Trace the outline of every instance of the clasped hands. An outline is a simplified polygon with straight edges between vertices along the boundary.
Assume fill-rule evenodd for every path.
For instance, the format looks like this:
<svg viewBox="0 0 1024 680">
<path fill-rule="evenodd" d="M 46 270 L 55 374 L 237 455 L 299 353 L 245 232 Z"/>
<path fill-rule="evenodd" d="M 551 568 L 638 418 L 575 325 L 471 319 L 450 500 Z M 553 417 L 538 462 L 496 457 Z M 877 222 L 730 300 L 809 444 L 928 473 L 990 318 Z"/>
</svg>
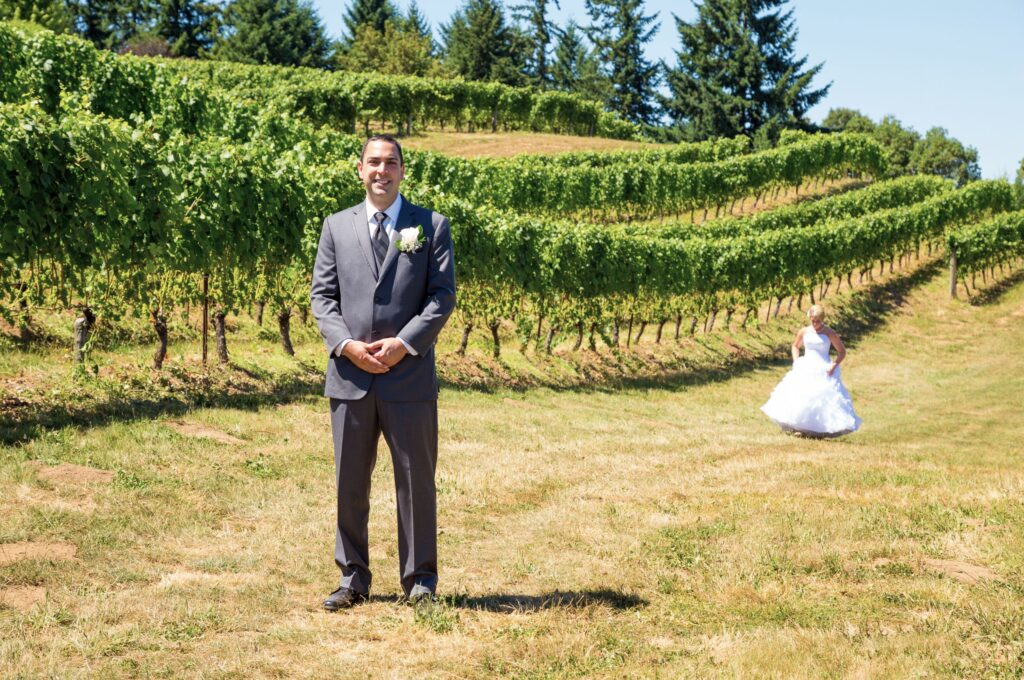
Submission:
<svg viewBox="0 0 1024 680">
<path fill-rule="evenodd" d="M 408 352 L 407 348 L 397 337 L 383 339 L 370 343 L 365 343 L 354 339 L 348 342 L 342 351 L 342 355 L 346 357 L 362 370 L 374 374 L 382 374 L 387 372 L 403 358 Z"/>
</svg>

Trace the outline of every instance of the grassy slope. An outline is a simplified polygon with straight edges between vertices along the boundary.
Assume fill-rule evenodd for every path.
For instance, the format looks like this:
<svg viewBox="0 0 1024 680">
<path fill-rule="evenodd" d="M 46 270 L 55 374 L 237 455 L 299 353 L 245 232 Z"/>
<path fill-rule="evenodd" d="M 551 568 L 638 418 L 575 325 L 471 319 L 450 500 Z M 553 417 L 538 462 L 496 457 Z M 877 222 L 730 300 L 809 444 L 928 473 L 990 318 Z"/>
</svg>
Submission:
<svg viewBox="0 0 1024 680">
<path fill-rule="evenodd" d="M 519 154 L 546 154 L 577 151 L 600 151 L 648 149 L 659 148 L 657 144 L 592 137 L 522 132 L 498 133 L 477 132 L 471 133 L 428 131 L 401 138 L 402 147 L 432 151 L 468 157 L 480 157 L 509 156 Z"/>
<path fill-rule="evenodd" d="M 1020 409 L 1024 289 L 1019 280 L 983 307 L 948 301 L 943 277 L 932 268 L 919 288 L 889 287 L 908 296 L 882 318 L 866 297 L 852 302 L 837 330 L 854 340 L 844 378 L 866 423 L 862 432 L 834 442 L 783 437 L 757 410 L 787 366 L 746 360 L 742 356 L 776 352 L 799 318 L 731 340 L 699 339 L 676 351 L 677 377 L 614 391 L 565 387 L 489 392 L 449 389 L 442 391 L 439 493 L 442 607 L 423 617 L 398 603 L 393 484 L 387 450 L 382 448 L 373 493 L 371 552 L 376 571 L 375 600 L 353 612 L 327 616 L 316 607 L 332 585 L 332 463 L 325 403 L 310 395 L 243 408 L 222 407 L 45 432 L 0 451 L 0 541 L 68 542 L 78 548 L 75 562 L 24 560 L 0 567 L 0 587 L 45 587 L 46 601 L 25 613 L 0 607 L 0 665 L 16 675 L 264 677 L 321 677 L 362 669 L 384 677 L 594 677 L 710 675 L 839 676 L 1017 676 L 1024 671 L 1024 485 L 1019 446 L 1024 430 Z M 118 472 L 112 483 L 46 482 L 31 461 L 77 463 Z M 204 425 L 245 440 L 229 445 L 182 434 L 170 427 L 171 418 Z M 964 584 L 949 572 L 972 567 L 988 568 L 995 577 Z M 544 364 L 514 357 L 491 370 L 539 372 Z M 299 353 L 315 364 L 316 340 L 308 336 Z M 855 326 L 863 320 L 885 322 L 872 333 Z M 642 346 L 652 363 L 668 352 Z"/>
</svg>

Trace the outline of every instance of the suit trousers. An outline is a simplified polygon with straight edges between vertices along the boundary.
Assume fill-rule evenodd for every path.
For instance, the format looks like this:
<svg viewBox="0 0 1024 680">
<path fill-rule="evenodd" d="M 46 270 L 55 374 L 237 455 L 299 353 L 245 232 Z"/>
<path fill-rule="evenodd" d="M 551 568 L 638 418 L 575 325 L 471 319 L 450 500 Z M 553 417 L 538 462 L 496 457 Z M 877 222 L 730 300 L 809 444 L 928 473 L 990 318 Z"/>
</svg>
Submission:
<svg viewBox="0 0 1024 680">
<path fill-rule="evenodd" d="M 341 571 L 340 585 L 365 594 L 369 594 L 372 578 L 369 565 L 368 532 L 371 476 L 376 462 L 379 437 L 382 432 L 391 453 L 396 487 L 399 560 L 401 583 L 407 596 L 414 585 L 422 585 L 435 592 L 437 580 L 437 547 L 435 474 L 437 457 L 438 424 L 436 400 L 404 402 L 382 401 L 372 385 L 368 393 L 359 400 L 330 399 L 337 491 L 337 522 L 335 560 Z"/>
</svg>

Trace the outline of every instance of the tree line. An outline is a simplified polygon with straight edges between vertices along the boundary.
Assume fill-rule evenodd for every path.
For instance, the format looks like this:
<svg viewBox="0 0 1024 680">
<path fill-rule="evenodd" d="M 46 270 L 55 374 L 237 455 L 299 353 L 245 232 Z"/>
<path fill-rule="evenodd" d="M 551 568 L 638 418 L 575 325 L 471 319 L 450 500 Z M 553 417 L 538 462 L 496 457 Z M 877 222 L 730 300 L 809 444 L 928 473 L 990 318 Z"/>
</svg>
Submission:
<svg viewBox="0 0 1024 680">
<path fill-rule="evenodd" d="M 831 110 L 822 122 L 824 128 L 839 132 L 857 132 L 869 134 L 885 148 L 888 165 L 887 176 L 892 177 L 911 174 L 932 174 L 952 179 L 960 186 L 981 177 L 977 150 L 949 136 L 946 129 L 939 127 L 930 128 L 923 136 L 912 128 L 905 126 L 894 116 L 886 116 L 876 123 L 861 112 L 850 108 L 837 108 Z M 1018 175 L 1018 184 L 1024 175 L 1024 160 Z"/>
</svg>

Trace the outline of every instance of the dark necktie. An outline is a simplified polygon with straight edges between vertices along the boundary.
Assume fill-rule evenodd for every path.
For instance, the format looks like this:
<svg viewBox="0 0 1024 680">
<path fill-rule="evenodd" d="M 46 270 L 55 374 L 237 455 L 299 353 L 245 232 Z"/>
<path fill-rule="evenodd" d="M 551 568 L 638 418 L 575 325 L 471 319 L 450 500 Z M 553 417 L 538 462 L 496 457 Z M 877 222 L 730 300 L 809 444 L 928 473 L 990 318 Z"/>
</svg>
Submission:
<svg viewBox="0 0 1024 680">
<path fill-rule="evenodd" d="M 377 225 L 372 240 L 374 253 L 378 270 L 379 271 L 387 253 L 390 242 L 384 226 L 387 217 L 384 212 L 375 212 L 374 219 Z"/>
</svg>

